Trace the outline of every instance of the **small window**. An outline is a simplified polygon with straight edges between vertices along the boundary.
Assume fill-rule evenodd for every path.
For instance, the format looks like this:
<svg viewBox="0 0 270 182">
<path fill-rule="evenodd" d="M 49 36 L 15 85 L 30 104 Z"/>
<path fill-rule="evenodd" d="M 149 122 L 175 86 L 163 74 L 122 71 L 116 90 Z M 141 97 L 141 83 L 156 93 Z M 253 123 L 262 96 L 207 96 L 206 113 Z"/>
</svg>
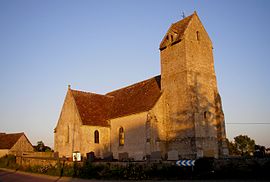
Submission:
<svg viewBox="0 0 270 182">
<path fill-rule="evenodd" d="M 120 127 L 119 130 L 119 146 L 124 146 L 124 131 L 123 127 Z"/>
<path fill-rule="evenodd" d="M 174 39 L 173 35 L 170 35 L 171 39 L 170 40 L 172 43 Z"/>
<path fill-rule="evenodd" d="M 94 133 L 94 143 L 97 143 L 98 145 L 99 141 L 99 132 L 96 130 Z"/>
<path fill-rule="evenodd" d="M 196 31 L 196 38 L 198 42 L 200 39 L 200 35 L 199 31 Z"/>
<path fill-rule="evenodd" d="M 208 111 L 205 111 L 204 114 L 204 119 L 207 120 L 211 120 L 212 118 L 212 113 Z"/>
<path fill-rule="evenodd" d="M 204 114 L 204 119 L 207 119 L 208 115 L 207 111 L 205 111 Z"/>
</svg>

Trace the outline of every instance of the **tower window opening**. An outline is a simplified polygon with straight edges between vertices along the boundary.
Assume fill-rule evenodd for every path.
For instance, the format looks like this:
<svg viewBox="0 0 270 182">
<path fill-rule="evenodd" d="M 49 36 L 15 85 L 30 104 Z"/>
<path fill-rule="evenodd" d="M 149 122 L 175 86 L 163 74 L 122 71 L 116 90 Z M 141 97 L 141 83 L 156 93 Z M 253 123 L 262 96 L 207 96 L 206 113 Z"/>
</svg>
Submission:
<svg viewBox="0 0 270 182">
<path fill-rule="evenodd" d="M 204 113 L 204 119 L 207 119 L 207 116 L 208 114 L 206 110 Z"/>
<path fill-rule="evenodd" d="M 173 42 L 173 35 L 170 35 L 170 41 Z"/>
</svg>

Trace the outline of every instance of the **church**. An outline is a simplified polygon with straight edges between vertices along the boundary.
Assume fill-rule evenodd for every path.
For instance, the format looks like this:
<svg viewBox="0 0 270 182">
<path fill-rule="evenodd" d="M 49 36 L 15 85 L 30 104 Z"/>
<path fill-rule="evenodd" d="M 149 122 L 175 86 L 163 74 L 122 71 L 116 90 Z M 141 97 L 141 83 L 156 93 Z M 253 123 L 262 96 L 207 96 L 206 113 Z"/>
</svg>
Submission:
<svg viewBox="0 0 270 182">
<path fill-rule="evenodd" d="M 138 161 L 142 160 L 154 153 L 160 153 L 163 159 L 194 159 L 202 157 L 213 157 L 218 158 L 228 155 L 228 150 L 226 142 L 225 123 L 221 100 L 218 90 L 216 77 L 214 68 L 213 49 L 212 43 L 196 12 L 171 25 L 160 44 L 160 56 L 161 74 L 145 80 L 108 93 L 103 95 L 73 89 L 69 85 L 59 119 L 54 131 L 54 149 L 60 156 L 71 157 L 73 152 L 78 152 L 85 157 L 87 153 L 94 152 L 95 156 L 102 158 L 110 152 L 114 159 L 120 159 L 123 153 L 131 159 Z"/>
</svg>

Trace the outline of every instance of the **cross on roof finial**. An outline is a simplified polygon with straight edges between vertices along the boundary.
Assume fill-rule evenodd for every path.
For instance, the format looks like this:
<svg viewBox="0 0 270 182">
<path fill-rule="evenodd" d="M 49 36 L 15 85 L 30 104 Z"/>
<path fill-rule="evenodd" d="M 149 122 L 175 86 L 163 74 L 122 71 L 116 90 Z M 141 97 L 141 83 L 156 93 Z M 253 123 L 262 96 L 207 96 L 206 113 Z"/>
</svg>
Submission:
<svg viewBox="0 0 270 182">
<path fill-rule="evenodd" d="M 183 19 L 186 17 L 184 11 L 182 11 L 182 15 L 181 15 Z"/>
</svg>

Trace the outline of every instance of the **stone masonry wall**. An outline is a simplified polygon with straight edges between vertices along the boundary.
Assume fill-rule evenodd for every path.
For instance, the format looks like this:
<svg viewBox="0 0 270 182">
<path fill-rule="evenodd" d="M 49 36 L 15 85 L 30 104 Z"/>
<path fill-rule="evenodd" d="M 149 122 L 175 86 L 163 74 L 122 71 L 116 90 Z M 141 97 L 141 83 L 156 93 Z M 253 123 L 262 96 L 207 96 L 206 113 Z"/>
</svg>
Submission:
<svg viewBox="0 0 270 182">
<path fill-rule="evenodd" d="M 191 109 L 191 102 L 189 96 L 188 98 L 189 92 L 187 81 L 187 76 L 186 53 L 185 40 L 182 41 L 161 51 L 161 83 L 163 94 L 163 102 L 164 118 L 163 125 L 166 129 L 166 136 L 165 140 L 162 140 L 163 146 L 163 150 L 165 153 L 171 150 L 177 150 L 181 154 L 183 158 L 192 158 L 196 155 L 194 139 L 195 135 L 194 125 L 193 118 L 193 113 Z"/>
<path fill-rule="evenodd" d="M 114 158 L 118 159 L 119 152 L 120 153 L 128 152 L 129 158 L 133 158 L 136 160 L 142 160 L 143 158 L 146 154 L 146 130 L 145 126 L 147 119 L 147 112 L 142 112 L 144 113 L 140 113 L 122 117 L 110 120 L 111 128 L 111 152 L 113 152 L 113 154 Z M 119 128 L 123 126 L 124 132 L 124 146 L 119 146 Z"/>
<path fill-rule="evenodd" d="M 190 89 L 190 96 L 192 99 L 192 107 L 195 113 L 195 122 L 196 144 L 196 148 L 198 157 L 205 156 L 218 157 L 219 153 L 218 136 L 219 131 L 217 125 L 217 118 L 219 113 L 216 113 L 216 105 L 215 98 L 218 93 L 216 77 L 214 67 L 214 62 L 212 48 L 212 43 L 208 35 L 200 21 L 195 15 L 185 33 L 186 45 L 186 57 L 188 72 L 187 82 Z M 222 129 L 226 130 L 224 127 Z"/>
<path fill-rule="evenodd" d="M 65 156 L 67 157 L 71 157 L 73 151 L 80 151 L 81 145 L 81 130 L 80 132 L 81 121 L 73 98 L 70 91 L 68 91 L 66 96 L 62 110 L 60 116 L 57 126 L 55 130 L 54 143 L 54 147 L 55 151 L 59 152 L 59 157 Z"/>
<path fill-rule="evenodd" d="M 80 151 L 83 156 L 86 156 L 86 153 L 92 152 L 93 151 L 94 152 L 96 157 L 99 157 L 103 158 L 104 154 L 108 153 L 110 150 L 110 128 L 106 127 L 90 126 L 82 125 L 80 129 L 81 130 L 81 134 L 80 143 L 81 141 Z M 94 132 L 97 130 L 99 133 L 99 143 L 95 143 L 94 140 Z"/>
</svg>

